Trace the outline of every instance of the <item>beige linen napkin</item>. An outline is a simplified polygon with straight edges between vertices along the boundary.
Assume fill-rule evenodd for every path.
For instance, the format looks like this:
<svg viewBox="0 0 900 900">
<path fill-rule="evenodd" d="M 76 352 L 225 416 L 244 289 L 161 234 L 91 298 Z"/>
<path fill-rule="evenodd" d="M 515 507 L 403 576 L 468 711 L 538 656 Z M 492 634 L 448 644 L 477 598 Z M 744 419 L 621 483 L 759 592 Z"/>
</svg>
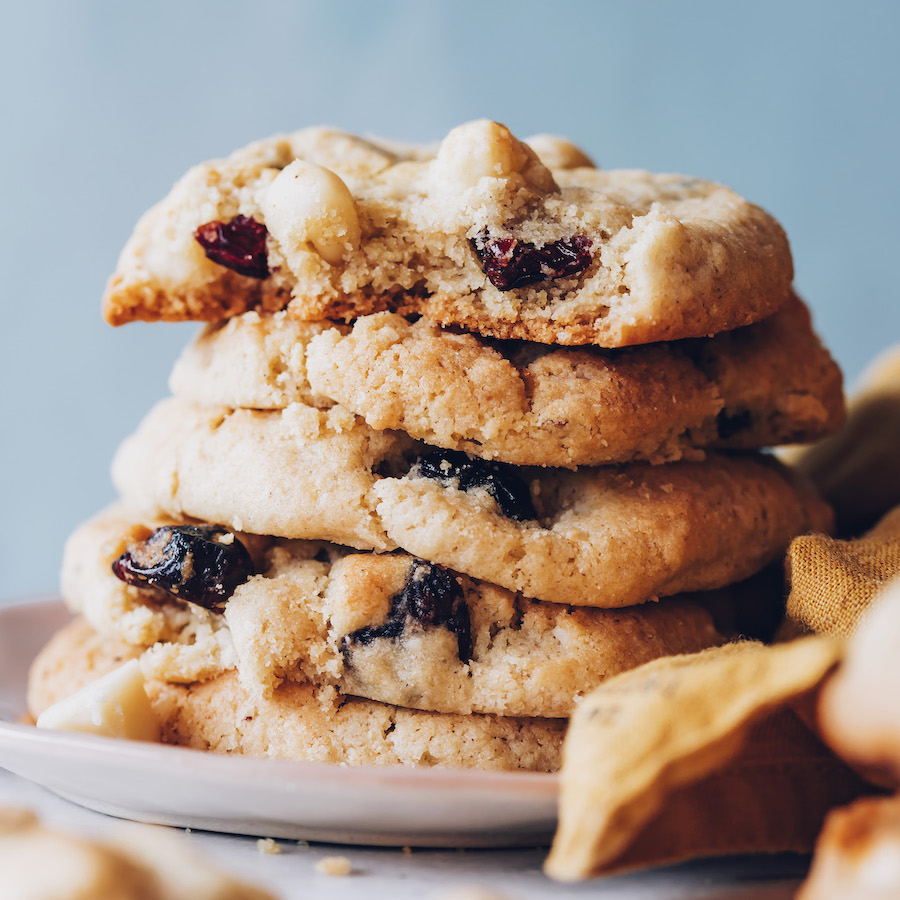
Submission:
<svg viewBox="0 0 900 900">
<path fill-rule="evenodd" d="M 900 575 L 900 506 L 886 515 L 873 529 L 857 540 L 845 541 L 835 540 L 823 535 L 809 535 L 796 538 L 790 546 L 787 562 L 787 571 L 791 587 L 786 610 L 786 626 L 790 633 L 813 632 L 832 635 L 847 636 L 854 632 L 863 613 L 869 608 L 878 592 L 890 581 Z"/>
<path fill-rule="evenodd" d="M 714 854 L 810 850 L 827 811 L 866 792 L 866 783 L 821 743 L 790 707 L 807 699 L 840 659 L 842 643 L 836 639 L 815 636 L 771 647 L 755 642 L 736 643 L 695 654 L 660 659 L 610 680 L 593 691 L 575 711 L 566 740 L 561 778 L 560 822 L 545 870 L 552 877 L 569 882 L 602 873 Z"/>
</svg>

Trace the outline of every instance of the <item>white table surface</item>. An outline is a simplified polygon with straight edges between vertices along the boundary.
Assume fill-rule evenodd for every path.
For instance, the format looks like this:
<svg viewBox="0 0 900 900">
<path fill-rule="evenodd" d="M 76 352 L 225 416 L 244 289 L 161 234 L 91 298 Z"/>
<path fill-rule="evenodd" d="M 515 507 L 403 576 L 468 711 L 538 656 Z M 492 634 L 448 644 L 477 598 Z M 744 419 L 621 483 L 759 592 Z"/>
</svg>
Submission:
<svg viewBox="0 0 900 900">
<path fill-rule="evenodd" d="M 269 855 L 258 850 L 256 838 L 192 832 L 184 836 L 202 853 L 218 861 L 222 867 L 249 881 L 266 887 L 283 900 L 342 900 L 348 898 L 404 900 L 408 898 L 437 899 L 462 886 L 480 886 L 511 900 L 578 897 L 619 898 L 638 900 L 665 898 L 757 898 L 772 900 L 792 897 L 806 866 L 805 858 L 789 855 L 770 857 L 746 857 L 697 862 L 675 867 L 569 885 L 558 884 L 546 878 L 540 870 L 547 848 L 520 850 L 413 851 L 320 844 L 302 846 L 290 841 L 280 841 L 281 854 Z M 77 834 L 99 836 L 119 826 L 118 820 L 81 808 L 0 769 L 0 805 L 34 808 L 48 825 Z M 329 876 L 315 871 L 315 864 L 325 856 L 344 855 L 352 863 L 352 873 L 346 877 Z"/>
</svg>

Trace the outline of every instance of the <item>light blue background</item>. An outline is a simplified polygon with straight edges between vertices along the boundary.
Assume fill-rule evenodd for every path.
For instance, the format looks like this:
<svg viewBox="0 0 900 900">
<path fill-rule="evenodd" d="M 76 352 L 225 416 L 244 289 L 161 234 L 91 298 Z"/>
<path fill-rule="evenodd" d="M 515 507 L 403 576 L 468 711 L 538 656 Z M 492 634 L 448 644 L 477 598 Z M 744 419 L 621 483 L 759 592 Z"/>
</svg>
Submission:
<svg viewBox="0 0 900 900">
<path fill-rule="evenodd" d="M 812 304 L 819 329 L 852 379 L 873 354 L 900 338 L 895 266 L 900 250 L 898 215 L 898 114 L 900 4 L 888 2 L 568 2 L 222 2 L 91 3 L 58 1 L 3 4 L 2 107 L 0 152 L 3 306 L 0 381 L 2 385 L 0 598 L 54 591 L 61 547 L 70 529 L 113 498 L 107 470 L 114 448 L 165 389 L 169 366 L 196 326 L 135 324 L 115 330 L 102 323 L 98 307 L 103 285 L 136 219 L 192 164 L 263 136 L 319 122 L 408 140 L 435 140 L 461 121 L 481 116 L 500 119 L 521 136 L 544 130 L 570 136 L 606 167 L 640 167 L 701 175 L 730 185 L 777 216 L 787 229 L 794 250 L 798 289 Z"/>
</svg>

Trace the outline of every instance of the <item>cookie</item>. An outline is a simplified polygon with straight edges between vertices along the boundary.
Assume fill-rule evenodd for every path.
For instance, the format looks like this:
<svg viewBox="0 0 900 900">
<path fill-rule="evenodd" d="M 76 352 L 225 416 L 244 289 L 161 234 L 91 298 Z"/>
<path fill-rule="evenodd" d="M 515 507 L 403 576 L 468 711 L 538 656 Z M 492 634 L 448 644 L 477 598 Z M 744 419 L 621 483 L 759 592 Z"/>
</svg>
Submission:
<svg viewBox="0 0 900 900">
<path fill-rule="evenodd" d="M 102 840 L 60 831 L 42 824 L 31 811 L 0 809 L 0 895 L 9 900 L 142 900 L 276 900 L 270 892 L 236 880 L 195 852 L 188 840 L 176 829 L 120 824 Z"/>
<path fill-rule="evenodd" d="M 406 710 L 376 702 L 343 697 L 333 690 L 295 682 L 286 683 L 266 698 L 244 690 L 233 671 L 206 682 L 186 686 L 151 680 L 146 685 L 153 706 L 163 724 L 163 742 L 215 752 L 356 765 L 394 765 L 442 766 L 505 770 L 555 771 L 559 768 L 560 751 L 566 725 L 565 720 L 478 715 L 453 715 Z M 140 650 L 99 636 L 79 619 L 57 634 L 38 656 L 32 668 L 29 685 L 29 711 L 35 718 L 50 704 L 64 698 L 129 657 L 134 658 Z"/>
<path fill-rule="evenodd" d="M 659 466 L 640 464 L 577 470 L 518 470 L 453 456 L 454 451 L 436 451 L 421 460 L 402 478 L 381 479 L 372 490 L 379 499 L 377 509 L 389 537 L 413 555 L 544 601 L 609 608 L 622 607 L 685 591 L 708 590 L 746 578 L 783 554 L 792 537 L 809 530 L 827 530 L 831 524 L 831 509 L 774 460 L 763 456 L 711 454 L 704 462 L 677 462 Z"/>
<path fill-rule="evenodd" d="M 527 342 L 500 342 L 445 330 L 424 318 L 413 324 L 394 314 L 380 313 L 358 319 L 351 331 L 290 319 L 284 312 L 264 317 L 252 312 L 208 326 L 182 354 L 173 371 L 169 386 L 176 395 L 199 402 L 264 409 L 282 407 L 297 401 L 326 407 L 335 401 L 363 417 L 372 428 L 401 430 L 429 444 L 514 464 L 571 467 L 642 459 L 658 462 L 691 456 L 693 448 L 712 446 L 745 449 L 813 439 L 835 430 L 843 415 L 842 373 L 812 331 L 809 313 L 796 297 L 769 320 L 712 338 L 617 351 L 590 348 L 555 348 Z"/>
<path fill-rule="evenodd" d="M 170 398 L 154 406 L 135 434 L 122 443 L 112 464 L 113 482 L 132 509 L 155 515 L 189 517 L 231 525 L 235 530 L 297 538 L 317 538 L 366 549 L 391 549 L 397 546 L 387 537 L 374 510 L 375 470 L 406 469 L 414 443 L 403 434 L 373 430 L 360 419 L 338 407 L 323 411 L 297 402 L 274 413 L 193 404 Z"/>
<path fill-rule="evenodd" d="M 722 643 L 708 612 L 696 601 L 674 600 L 627 610 L 602 610 L 570 607 L 534 601 L 405 554 L 376 556 L 356 554 L 343 559 L 333 568 L 324 599 L 330 614 L 331 637 L 340 649 L 344 671 L 339 685 L 343 692 L 412 707 L 451 712 L 478 712 L 549 717 L 568 717 L 584 693 L 611 676 L 650 659 Z M 233 615 L 250 612 L 250 623 L 244 623 L 242 633 L 257 642 L 259 609 L 245 604 L 229 612 L 239 657 L 243 653 Z"/>
<path fill-rule="evenodd" d="M 326 413 L 296 404 L 283 411 L 228 410 L 169 400 L 160 405 L 119 451 L 113 465 L 113 479 L 128 507 L 144 515 L 194 518 L 260 534 L 328 540 L 364 549 L 405 549 L 414 555 L 539 600 L 589 606 L 626 607 L 660 595 L 715 588 L 749 576 L 782 553 L 792 537 L 808 530 L 828 530 L 829 509 L 799 485 L 772 459 L 711 455 L 707 461 L 650 466 L 642 463 L 579 470 L 517 469 L 444 449 L 424 453 L 402 478 L 395 475 L 407 463 L 396 433 L 373 431 L 338 406 Z M 335 419 L 348 425 L 344 433 L 322 427 Z M 376 475 L 391 466 L 394 476 Z"/>
<path fill-rule="evenodd" d="M 377 310 L 424 316 L 496 337 L 613 347 L 707 335 L 745 325 L 771 314 L 787 299 L 794 269 L 785 233 L 774 219 L 727 188 L 701 179 L 628 170 L 603 171 L 584 165 L 577 152 L 551 160 L 576 167 L 552 169 L 501 124 L 481 120 L 451 130 L 434 154 L 365 140 L 319 127 L 259 142 L 227 158 L 196 166 L 140 221 L 124 249 L 104 297 L 104 315 L 113 325 L 135 320 L 219 320 L 251 309 L 276 310 L 288 306 L 300 319 L 354 318 Z"/>
<path fill-rule="evenodd" d="M 830 813 L 817 841 L 814 856 L 808 877 L 797 894 L 797 900 L 890 900 L 900 895 L 900 797 L 866 797 Z"/>
<path fill-rule="evenodd" d="M 879 354 L 860 377 L 849 399 L 847 421 L 836 434 L 809 447 L 786 448 L 782 457 L 807 476 L 835 509 L 838 535 L 844 538 L 854 538 L 874 527 L 881 518 L 900 503 L 900 463 L 896 450 L 900 440 L 900 343 Z"/>
<path fill-rule="evenodd" d="M 67 544 L 62 577 L 64 598 L 101 633 L 146 648 L 141 661 L 145 674 L 174 683 L 206 680 L 235 667 L 246 690 L 268 696 L 285 679 L 332 685 L 342 693 L 407 707 L 443 712 L 560 717 L 569 715 L 579 697 L 606 678 L 660 656 L 690 652 L 722 642 L 711 615 L 697 599 L 675 599 L 628 610 L 580 609 L 538 602 L 403 554 L 363 554 L 312 543 L 256 539 L 254 572 L 248 569 L 218 613 L 170 595 L 157 583 L 128 584 L 113 573 L 114 562 L 126 551 L 137 552 L 151 532 L 114 508 L 80 527 Z M 219 570 L 206 566 L 207 577 L 214 581 Z M 245 534 L 233 540 L 253 542 Z"/>
<path fill-rule="evenodd" d="M 811 330 L 809 313 L 797 298 L 767 321 L 705 339 L 615 351 L 592 348 L 556 348 L 525 342 L 497 342 L 445 331 L 424 318 L 412 325 L 393 314 L 378 314 L 357 320 L 350 335 L 328 330 L 312 339 L 307 354 L 308 377 L 314 389 L 364 417 L 375 428 L 398 428 L 427 443 L 519 465 L 570 467 L 643 459 L 658 462 L 690 456 L 693 448 L 711 446 L 749 449 L 797 440 L 796 434 L 809 434 L 809 440 L 835 430 L 844 414 L 841 372 Z"/>
<path fill-rule="evenodd" d="M 251 411 L 199 406 L 174 399 L 163 402 L 119 451 L 113 465 L 114 481 L 127 506 L 142 515 L 184 517 L 224 524 L 236 530 L 283 537 L 329 540 L 362 549 L 404 549 L 416 556 L 539 600 L 596 607 L 622 607 L 678 592 L 711 589 L 748 577 L 782 553 L 792 537 L 807 530 L 828 530 L 830 511 L 772 459 L 711 455 L 707 461 L 578 469 L 519 469 L 444 450 L 424 452 L 401 478 L 396 473 L 409 464 L 412 442 L 403 445 L 396 433 L 373 431 L 338 406 L 326 413 L 296 404 L 283 411 Z M 344 423 L 345 431 L 324 427 L 334 421 Z"/>
<path fill-rule="evenodd" d="M 813 330 L 809 310 L 795 294 L 780 311 L 759 324 L 721 334 L 712 339 L 685 342 L 681 345 L 722 396 L 724 405 L 716 420 L 716 436 L 710 444 L 721 448 L 747 449 L 815 439 L 832 432 L 842 424 L 845 413 L 842 372 Z"/>
</svg>

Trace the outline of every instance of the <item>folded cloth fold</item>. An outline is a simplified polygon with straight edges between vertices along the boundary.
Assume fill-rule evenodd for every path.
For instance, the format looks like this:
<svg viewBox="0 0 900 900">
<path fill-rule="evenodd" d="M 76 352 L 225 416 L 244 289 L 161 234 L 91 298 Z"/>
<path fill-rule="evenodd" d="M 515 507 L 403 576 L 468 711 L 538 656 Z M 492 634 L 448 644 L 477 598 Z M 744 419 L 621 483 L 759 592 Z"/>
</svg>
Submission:
<svg viewBox="0 0 900 900">
<path fill-rule="evenodd" d="M 842 656 L 842 642 L 822 635 L 773 646 L 746 642 L 658 660 L 607 681 L 585 698 L 572 718 L 564 746 L 561 779 L 560 822 L 545 869 L 552 878 L 570 882 L 603 873 L 673 862 L 699 856 L 753 852 L 810 851 L 827 810 L 871 790 L 856 773 L 831 753 L 798 715 Z"/>
<path fill-rule="evenodd" d="M 793 540 L 788 553 L 787 570 L 791 586 L 786 609 L 786 633 L 813 632 L 834 635 L 846 636 L 855 631 L 861 617 L 887 582 L 900 575 L 900 505 L 890 512 L 870 531 L 857 540 L 836 540 L 820 534 L 804 535 Z"/>
</svg>

